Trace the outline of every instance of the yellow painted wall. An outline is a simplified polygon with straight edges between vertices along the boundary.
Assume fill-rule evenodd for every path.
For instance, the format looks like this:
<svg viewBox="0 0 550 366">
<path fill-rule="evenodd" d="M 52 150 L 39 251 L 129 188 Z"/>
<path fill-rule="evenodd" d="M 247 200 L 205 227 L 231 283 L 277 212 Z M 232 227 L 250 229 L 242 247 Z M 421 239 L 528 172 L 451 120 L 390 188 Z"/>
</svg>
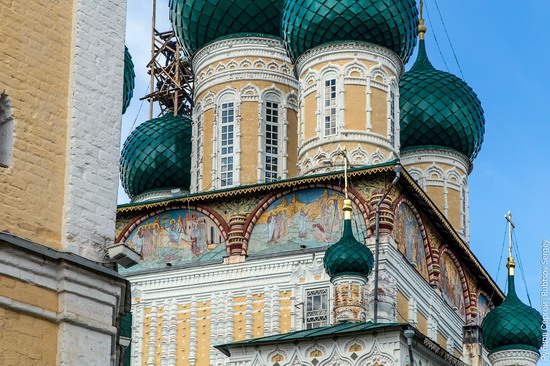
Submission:
<svg viewBox="0 0 550 366">
<path fill-rule="evenodd" d="M 143 329 L 142 350 L 142 360 L 145 365 L 148 359 L 149 345 L 150 325 L 150 319 L 147 315 L 151 313 L 151 308 L 145 308 L 144 311 Z"/>
<path fill-rule="evenodd" d="M 56 365 L 57 341 L 58 325 L 53 323 L 24 314 L 9 310 L 0 307 L 0 365 L 5 366 L 25 366 L 29 365 L 52 366 Z"/>
<path fill-rule="evenodd" d="M 444 201 L 444 189 L 443 187 L 435 186 L 427 186 L 426 189 L 427 193 L 430 198 L 436 205 L 443 214 L 444 212 L 444 206 L 445 208 Z"/>
<path fill-rule="evenodd" d="M 185 305 L 178 305 L 178 330 L 176 336 L 178 346 L 176 349 L 176 353 L 177 365 L 181 365 L 186 366 L 190 365 L 189 358 L 189 348 L 190 326 L 190 303 Z"/>
<path fill-rule="evenodd" d="M 447 344 L 447 340 L 443 335 L 441 332 L 437 331 L 437 342 L 440 346 L 446 350 L 447 350 L 448 345 Z"/>
<path fill-rule="evenodd" d="M 210 301 L 203 301 L 198 304 L 199 308 L 197 312 L 197 315 L 199 319 L 197 323 L 197 357 L 195 365 L 200 366 L 209 366 L 210 364 L 209 360 L 210 346 L 210 316 L 211 312 L 210 307 Z"/>
<path fill-rule="evenodd" d="M 294 111 L 289 109 L 287 114 L 288 126 L 288 143 L 287 148 L 288 158 L 287 162 L 288 178 L 292 178 L 297 176 L 297 160 L 298 138 L 298 120 L 297 113 Z"/>
<path fill-rule="evenodd" d="M 304 139 L 307 140 L 311 138 L 316 137 L 317 119 L 317 98 L 316 93 L 311 93 L 304 98 L 304 114 L 303 118 L 304 124 Z"/>
<path fill-rule="evenodd" d="M 57 292 L 28 283 L 6 276 L 0 275 L 0 295 L 8 298 L 47 310 L 57 312 L 58 310 L 58 296 Z"/>
<path fill-rule="evenodd" d="M 422 312 L 418 311 L 417 312 L 417 327 L 420 332 L 425 335 L 428 335 L 428 323 L 427 318 Z"/>
<path fill-rule="evenodd" d="M 456 230 L 460 230 L 462 225 L 462 215 L 461 213 L 462 209 L 461 194 L 460 192 L 450 188 L 447 189 L 448 193 L 447 199 L 448 201 L 448 218 L 451 224 Z"/>
<path fill-rule="evenodd" d="M 245 339 L 246 325 L 246 313 L 245 315 L 246 307 L 246 296 L 234 297 L 234 304 L 235 304 L 233 308 L 234 312 L 234 318 L 233 341 L 239 341 Z"/>
<path fill-rule="evenodd" d="M 212 161 L 211 157 L 212 153 L 212 146 L 211 142 L 213 138 L 213 124 L 215 113 L 215 109 L 211 109 L 204 112 L 204 121 L 206 121 L 203 126 L 204 126 L 203 133 L 203 149 L 202 170 L 202 174 L 201 189 L 204 190 L 208 189 L 212 187 Z"/>
<path fill-rule="evenodd" d="M 292 305 L 290 297 L 292 296 L 292 291 L 288 290 L 286 291 L 281 291 L 280 294 L 280 333 L 286 333 L 291 331 L 291 309 Z"/>
<path fill-rule="evenodd" d="M 400 291 L 398 289 L 397 294 L 397 321 L 400 322 L 408 322 L 408 317 L 409 301 L 407 297 Z"/>
<path fill-rule="evenodd" d="M 372 88 L 371 101 L 371 118 L 372 132 L 380 135 L 386 137 L 388 133 L 387 104 L 387 93 L 379 89 Z"/>
<path fill-rule="evenodd" d="M 259 150 L 258 141 L 259 123 L 258 125 L 259 115 L 259 106 L 257 102 L 243 102 L 241 106 L 241 169 L 240 184 L 254 184 L 258 182 L 258 152 Z"/>
<path fill-rule="evenodd" d="M 265 321 L 264 312 L 264 294 L 257 294 L 253 296 L 253 316 L 252 333 L 252 337 L 255 338 L 262 337 L 264 334 L 264 319 Z"/>
<path fill-rule="evenodd" d="M 366 131 L 366 87 L 359 85 L 345 85 L 345 99 L 346 103 L 345 116 L 345 130 L 353 130 Z"/>
<path fill-rule="evenodd" d="M 15 123 L 15 140 L 13 154 L 13 167 L 6 169 L 0 167 L 0 231 L 9 231 L 18 236 L 58 249 L 60 245 L 64 188 L 68 90 L 70 58 L 72 3 L 64 1 L 36 0 L 31 2 L 14 1 L 0 2 L 0 13 L 2 17 L 0 28 L 3 44 L 0 48 L 0 89 L 8 95 L 12 104 Z"/>
</svg>

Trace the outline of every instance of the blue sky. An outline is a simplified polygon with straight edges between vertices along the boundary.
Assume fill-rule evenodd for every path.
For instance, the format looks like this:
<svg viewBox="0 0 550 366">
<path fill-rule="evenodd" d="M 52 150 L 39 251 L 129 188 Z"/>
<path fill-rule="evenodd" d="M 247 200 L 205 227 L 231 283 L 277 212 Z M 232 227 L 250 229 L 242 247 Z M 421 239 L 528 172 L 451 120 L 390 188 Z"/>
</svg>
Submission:
<svg viewBox="0 0 550 366">
<path fill-rule="evenodd" d="M 550 155 L 550 77 L 549 69 L 550 29 L 548 25 L 550 1 L 536 0 L 513 1 L 509 0 L 494 1 L 465 0 L 459 1 L 437 0 L 440 10 L 466 81 L 477 93 L 485 110 L 486 124 L 485 138 L 481 151 L 476 159 L 469 183 L 470 191 L 471 248 L 491 275 L 496 279 L 505 230 L 504 214 L 510 209 L 513 213 L 517 238 L 528 288 L 533 306 L 540 309 L 542 239 L 550 239 L 550 173 L 548 162 Z M 134 60 L 137 77 L 133 100 L 123 119 L 122 130 L 122 142 L 132 129 L 148 119 L 148 103 L 143 103 L 140 114 L 140 97 L 146 94 L 149 79 L 145 67 L 150 55 L 150 30 L 152 1 L 129 0 L 126 41 Z M 461 76 L 445 33 L 434 0 L 426 0 L 426 6 L 430 17 L 425 16 L 428 29 L 426 39 L 429 56 L 435 67 Z M 157 30 L 169 30 L 167 0 L 157 0 Z M 516 284 L 520 297 L 527 301 L 520 269 L 517 269 Z M 497 281 L 504 289 L 506 252 L 505 251 Z M 129 202 L 127 196 L 119 188 L 119 203 Z M 407 67 L 415 60 L 414 55 Z M 436 45 L 434 34 L 440 47 Z"/>
</svg>

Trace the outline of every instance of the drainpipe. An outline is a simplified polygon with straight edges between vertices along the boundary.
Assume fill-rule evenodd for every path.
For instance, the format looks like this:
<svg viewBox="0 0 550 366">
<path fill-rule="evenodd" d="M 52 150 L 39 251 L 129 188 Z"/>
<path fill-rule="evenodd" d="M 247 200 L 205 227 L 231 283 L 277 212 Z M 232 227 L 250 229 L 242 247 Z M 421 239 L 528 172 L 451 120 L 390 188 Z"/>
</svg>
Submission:
<svg viewBox="0 0 550 366">
<path fill-rule="evenodd" d="M 401 165 L 397 165 L 393 168 L 396 175 L 391 184 L 384 194 L 378 202 L 375 207 L 376 216 L 375 217 L 376 228 L 375 231 L 375 249 L 374 290 L 374 323 L 378 323 L 378 306 L 379 298 L 378 300 L 379 274 L 379 259 L 380 225 L 380 206 L 392 189 L 397 183 L 400 178 L 403 167 Z"/>
</svg>

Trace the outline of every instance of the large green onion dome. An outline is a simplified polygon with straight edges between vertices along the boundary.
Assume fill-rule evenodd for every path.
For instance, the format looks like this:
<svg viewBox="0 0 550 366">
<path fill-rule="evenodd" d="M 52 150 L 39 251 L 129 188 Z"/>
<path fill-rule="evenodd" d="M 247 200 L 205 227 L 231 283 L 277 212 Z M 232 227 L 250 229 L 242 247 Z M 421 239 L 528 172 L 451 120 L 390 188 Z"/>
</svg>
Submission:
<svg viewBox="0 0 550 366">
<path fill-rule="evenodd" d="M 135 86 L 135 77 L 134 66 L 131 55 L 127 47 L 125 47 L 124 72 L 123 95 L 123 105 L 122 114 L 124 114 L 127 108 L 130 104 L 130 102 L 133 96 L 133 90 Z"/>
<path fill-rule="evenodd" d="M 400 56 L 405 64 L 411 55 L 416 43 L 418 16 L 415 0 L 284 0 L 282 19 L 282 27 L 283 37 L 291 56 L 295 60 L 306 51 L 315 47 L 329 42 L 340 41 L 363 41 L 383 46 L 393 51 Z"/>
<path fill-rule="evenodd" d="M 355 239 L 352 229 L 352 224 L 350 219 L 344 219 L 344 229 L 342 238 L 336 243 L 329 247 L 325 253 L 324 260 L 325 271 L 332 278 L 339 275 L 358 275 L 366 278 L 372 270 L 374 261 L 372 253 L 368 247 Z"/>
<path fill-rule="evenodd" d="M 190 184 L 192 123 L 189 117 L 181 115 L 175 116 L 169 114 L 162 117 L 150 120 L 137 127 L 126 140 L 122 150 L 120 162 L 120 173 L 122 185 L 125 191 L 131 198 L 148 191 L 161 189 L 180 188 L 188 191 Z"/>
<path fill-rule="evenodd" d="M 542 327 L 543 321 L 541 314 L 536 310 L 521 302 L 515 291 L 514 276 L 510 275 L 508 279 L 508 295 L 502 304 L 489 312 L 482 322 L 481 326 L 483 330 L 483 342 L 486 348 L 492 353 L 505 350 L 514 350 L 518 349 L 538 352 L 542 345 L 543 337 Z"/>
<path fill-rule="evenodd" d="M 401 147 L 402 151 L 422 147 L 439 147 L 451 149 L 466 155 L 472 161 L 479 151 L 483 141 L 485 120 L 481 104 L 476 94 L 464 81 L 449 73 L 435 69 L 430 62 L 427 55 L 424 40 L 420 40 L 418 56 L 414 65 L 402 78 L 400 82 L 400 121 Z"/>
<path fill-rule="evenodd" d="M 170 19 L 177 37 L 187 50 L 192 54 L 206 44 L 221 37 L 246 33 L 248 34 L 280 36 L 280 16 L 282 4 L 282 0 L 169 0 Z"/>
</svg>

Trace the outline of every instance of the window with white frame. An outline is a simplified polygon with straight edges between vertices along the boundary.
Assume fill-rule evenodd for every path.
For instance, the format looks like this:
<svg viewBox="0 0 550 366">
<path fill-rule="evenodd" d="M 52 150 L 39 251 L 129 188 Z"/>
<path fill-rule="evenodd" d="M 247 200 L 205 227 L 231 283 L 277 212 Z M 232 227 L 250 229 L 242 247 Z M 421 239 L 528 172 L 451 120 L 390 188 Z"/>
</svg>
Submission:
<svg viewBox="0 0 550 366">
<path fill-rule="evenodd" d="M 306 290 L 305 316 L 304 319 L 306 329 L 310 329 L 329 325 L 329 287 L 324 288 L 310 289 Z"/>
<path fill-rule="evenodd" d="M 275 96 L 269 95 L 264 103 L 264 118 L 265 124 L 264 147 L 264 176 L 265 182 L 269 182 L 276 181 L 279 176 L 279 169 L 280 165 L 279 154 L 280 149 L 279 146 L 281 134 L 280 125 L 280 100 Z"/>
<path fill-rule="evenodd" d="M 196 187 L 196 191 L 199 192 L 200 190 L 201 169 L 202 163 L 202 148 L 203 142 L 202 138 L 203 122 L 203 115 L 200 109 L 197 114 L 196 125 L 196 129 L 197 133 L 196 138 L 196 153 L 195 157 L 196 161 L 196 171 L 195 169 L 196 179 L 195 183 Z"/>
<path fill-rule="evenodd" d="M 390 104 L 389 108 L 390 118 L 390 141 L 392 146 L 396 145 L 395 144 L 395 136 L 396 126 L 395 122 L 396 108 L 396 104 L 395 106 L 396 101 L 395 94 L 393 90 L 391 90 L 390 93 Z"/>
<path fill-rule="evenodd" d="M 234 155 L 235 133 L 235 101 L 221 101 L 219 109 L 220 121 L 219 135 L 220 177 L 220 187 L 227 187 L 233 185 L 234 181 Z"/>
<path fill-rule="evenodd" d="M 324 82 L 324 115 L 323 130 L 325 136 L 329 136 L 336 135 L 337 129 L 337 85 L 336 87 L 337 80 L 333 77 L 328 77 Z"/>
<path fill-rule="evenodd" d="M 12 160 L 14 137 L 14 123 L 11 104 L 7 95 L 0 92 L 0 167 L 6 168 L 12 166 Z"/>
</svg>

